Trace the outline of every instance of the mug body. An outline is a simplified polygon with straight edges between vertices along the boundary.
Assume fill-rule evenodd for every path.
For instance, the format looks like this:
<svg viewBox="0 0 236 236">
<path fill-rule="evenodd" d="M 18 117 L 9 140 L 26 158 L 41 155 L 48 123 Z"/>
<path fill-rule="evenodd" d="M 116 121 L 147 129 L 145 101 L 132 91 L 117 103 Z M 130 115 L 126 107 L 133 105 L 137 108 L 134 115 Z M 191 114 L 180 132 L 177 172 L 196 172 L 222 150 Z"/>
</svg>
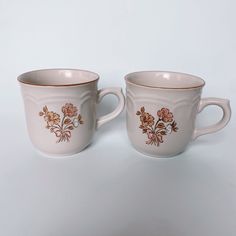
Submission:
<svg viewBox="0 0 236 236">
<path fill-rule="evenodd" d="M 78 70 L 56 69 L 42 70 L 28 72 L 19 76 L 18 79 L 20 83 L 25 107 L 25 112 L 28 131 L 31 141 L 36 148 L 41 152 L 50 156 L 58 156 L 71 155 L 79 152 L 87 146 L 91 141 L 95 131 L 96 123 L 97 83 L 99 76 L 93 72 Z"/>
<path fill-rule="evenodd" d="M 129 74 L 125 77 L 126 81 L 126 92 L 127 98 L 126 102 L 127 108 L 127 130 L 129 138 L 132 144 L 138 151 L 151 156 L 171 156 L 176 155 L 184 151 L 188 144 L 192 139 L 195 126 L 195 122 L 199 104 L 201 97 L 201 92 L 204 85 L 204 81 L 198 77 L 182 73 L 150 71 L 148 72 L 136 72 Z"/>
</svg>

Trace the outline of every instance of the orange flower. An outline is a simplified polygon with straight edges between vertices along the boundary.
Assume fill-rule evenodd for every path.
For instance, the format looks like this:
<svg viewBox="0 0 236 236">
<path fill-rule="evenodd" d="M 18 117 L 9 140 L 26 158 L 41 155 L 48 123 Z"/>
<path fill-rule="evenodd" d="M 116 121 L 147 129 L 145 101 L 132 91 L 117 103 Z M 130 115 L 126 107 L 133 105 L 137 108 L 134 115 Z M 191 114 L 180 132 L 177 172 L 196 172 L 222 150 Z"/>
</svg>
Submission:
<svg viewBox="0 0 236 236">
<path fill-rule="evenodd" d="M 62 108 L 62 112 L 63 112 L 65 116 L 71 117 L 76 116 L 78 111 L 77 107 L 72 104 L 73 103 L 66 103 Z"/>
<path fill-rule="evenodd" d="M 142 124 L 144 127 L 151 126 L 154 124 L 154 117 L 150 114 L 146 112 L 143 112 L 140 117 L 140 120 Z"/>
<path fill-rule="evenodd" d="M 141 107 L 140 111 L 137 111 L 136 115 L 140 115 L 140 118 L 141 124 L 140 128 L 145 129 L 146 129 L 148 125 L 149 126 L 151 127 L 154 123 L 154 117 L 150 114 L 146 112 L 145 113 L 145 108 L 143 107 Z"/>
<path fill-rule="evenodd" d="M 51 111 L 49 113 L 48 111 L 44 118 L 48 125 L 51 126 L 55 124 L 59 124 L 60 120 L 60 116 L 58 114 Z"/>
<path fill-rule="evenodd" d="M 157 114 L 159 117 L 161 119 L 165 122 L 172 122 L 173 120 L 173 115 L 169 110 L 168 108 L 163 108 L 157 112 Z"/>
</svg>

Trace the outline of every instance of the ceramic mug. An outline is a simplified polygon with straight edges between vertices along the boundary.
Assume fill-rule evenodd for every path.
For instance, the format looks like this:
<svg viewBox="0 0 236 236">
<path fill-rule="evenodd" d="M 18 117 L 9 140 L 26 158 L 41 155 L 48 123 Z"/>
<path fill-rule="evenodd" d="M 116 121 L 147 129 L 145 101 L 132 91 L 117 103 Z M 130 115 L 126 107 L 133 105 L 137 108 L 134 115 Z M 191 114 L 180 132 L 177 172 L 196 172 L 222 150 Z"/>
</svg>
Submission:
<svg viewBox="0 0 236 236">
<path fill-rule="evenodd" d="M 83 70 L 71 69 L 47 69 L 28 72 L 23 74 L 18 77 L 21 87 L 25 108 L 27 126 L 30 138 L 34 146 L 41 152 L 49 156 L 58 156 L 71 155 L 79 152 L 85 148 L 91 141 L 96 129 L 102 125 L 118 116 L 122 111 L 124 107 L 124 97 L 121 88 L 107 88 L 98 90 L 97 86 L 99 75 L 95 73 Z M 114 111 L 97 119 L 96 116 L 96 104 L 100 102 L 103 97 L 108 94 L 112 94 L 116 96 L 119 101 L 118 105 Z"/>
<path fill-rule="evenodd" d="M 174 156 L 184 151 L 191 140 L 195 139 L 199 136 L 215 132 L 226 126 L 230 119 L 231 112 L 229 100 L 216 98 L 205 98 L 201 99 L 201 95 L 202 89 L 205 84 L 204 80 L 196 76 L 182 73 L 155 71 L 149 71 L 145 72 L 135 72 L 125 76 L 126 84 L 127 102 L 127 130 L 129 138 L 134 148 L 143 153 L 152 156 Z M 223 109 L 223 118 L 217 123 L 205 128 L 195 128 L 195 122 L 198 112 L 202 111 L 207 105 L 216 105 Z"/>
</svg>

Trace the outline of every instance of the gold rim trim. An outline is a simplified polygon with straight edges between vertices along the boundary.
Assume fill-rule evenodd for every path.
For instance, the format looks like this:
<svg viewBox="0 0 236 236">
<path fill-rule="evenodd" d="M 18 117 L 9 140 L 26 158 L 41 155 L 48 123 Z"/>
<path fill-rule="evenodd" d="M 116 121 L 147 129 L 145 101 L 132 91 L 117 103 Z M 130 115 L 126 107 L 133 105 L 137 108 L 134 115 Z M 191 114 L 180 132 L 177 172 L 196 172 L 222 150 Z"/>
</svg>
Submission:
<svg viewBox="0 0 236 236">
<path fill-rule="evenodd" d="M 191 74 L 179 72 L 169 71 L 158 71 L 152 70 L 154 71 L 140 71 L 132 72 L 126 75 L 125 76 L 124 78 L 126 82 L 132 85 L 133 85 L 141 87 L 157 89 L 172 90 L 185 90 L 192 89 L 201 88 L 205 85 L 205 81 L 202 78 Z M 133 82 L 129 81 L 128 78 L 129 77 L 134 74 L 145 73 L 154 73 L 152 72 L 159 73 L 165 73 L 174 74 L 183 75 L 196 78 L 197 79 L 202 82 L 202 84 L 197 86 L 185 87 L 170 87 L 152 86 L 140 84 Z"/>
<path fill-rule="evenodd" d="M 17 77 L 18 82 L 24 84 L 33 86 L 46 87 L 67 87 L 83 85 L 98 81 L 100 77 L 99 76 L 97 73 L 87 70 L 78 69 L 62 68 L 55 68 L 51 69 L 42 69 L 29 71 L 21 74 Z M 65 84 L 58 84 L 54 85 L 50 84 L 46 85 L 47 84 L 36 84 L 28 82 L 22 81 L 21 77 L 26 76 L 24 75 L 29 74 L 35 72 L 55 71 L 64 71 L 62 70 L 74 71 L 85 72 L 90 73 L 96 76 L 96 79 L 95 79 L 91 81 L 81 83 Z"/>
</svg>

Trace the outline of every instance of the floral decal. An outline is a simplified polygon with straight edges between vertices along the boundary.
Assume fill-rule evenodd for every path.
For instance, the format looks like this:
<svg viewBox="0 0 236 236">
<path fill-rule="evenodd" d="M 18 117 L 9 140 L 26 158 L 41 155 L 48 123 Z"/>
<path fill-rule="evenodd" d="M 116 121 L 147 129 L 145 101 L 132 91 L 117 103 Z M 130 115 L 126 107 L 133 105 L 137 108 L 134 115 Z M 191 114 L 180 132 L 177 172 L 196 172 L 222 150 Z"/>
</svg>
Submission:
<svg viewBox="0 0 236 236">
<path fill-rule="evenodd" d="M 60 115 L 52 111 L 49 111 L 47 106 L 44 106 L 42 111 L 39 112 L 39 116 L 42 116 L 47 124 L 46 128 L 50 130 L 50 132 L 55 134 L 58 138 L 57 143 L 66 141 L 69 142 L 71 137 L 71 131 L 79 126 L 79 124 L 83 124 L 83 122 L 82 118 L 80 114 L 78 114 L 78 110 L 76 106 L 75 106 L 71 103 L 66 103 L 62 108 L 63 117 L 61 119 Z"/>
<path fill-rule="evenodd" d="M 150 113 L 146 112 L 144 107 L 140 107 L 140 111 L 137 111 L 136 115 L 138 115 L 140 119 L 141 124 L 138 128 L 142 129 L 143 135 L 144 133 L 146 134 L 148 139 L 145 144 L 158 146 L 165 141 L 163 141 L 163 136 L 164 136 L 173 132 L 177 132 L 178 129 L 177 124 L 174 120 L 173 114 L 170 112 L 168 108 L 160 108 L 162 109 L 157 111 L 157 120 L 155 123 L 155 119 Z"/>
</svg>

